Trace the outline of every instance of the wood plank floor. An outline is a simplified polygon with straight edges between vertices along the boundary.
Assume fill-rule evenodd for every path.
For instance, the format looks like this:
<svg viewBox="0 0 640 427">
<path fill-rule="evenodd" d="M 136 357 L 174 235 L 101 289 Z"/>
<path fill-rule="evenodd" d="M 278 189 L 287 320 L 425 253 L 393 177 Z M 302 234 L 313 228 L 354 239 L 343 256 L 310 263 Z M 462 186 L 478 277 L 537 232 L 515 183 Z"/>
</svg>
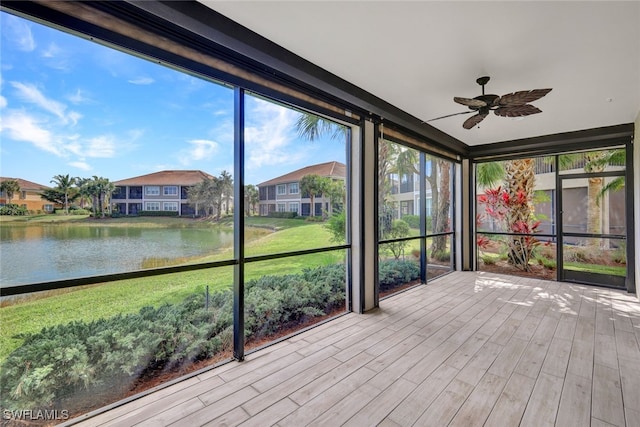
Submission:
<svg viewBox="0 0 640 427">
<path fill-rule="evenodd" d="M 456 272 L 380 302 L 380 308 L 364 315 L 349 314 L 248 356 L 245 361 L 226 364 L 81 422 L 81 426 L 308 426 L 554 426 L 640 426 L 640 304 L 636 297 L 622 291 L 486 273 Z"/>
</svg>

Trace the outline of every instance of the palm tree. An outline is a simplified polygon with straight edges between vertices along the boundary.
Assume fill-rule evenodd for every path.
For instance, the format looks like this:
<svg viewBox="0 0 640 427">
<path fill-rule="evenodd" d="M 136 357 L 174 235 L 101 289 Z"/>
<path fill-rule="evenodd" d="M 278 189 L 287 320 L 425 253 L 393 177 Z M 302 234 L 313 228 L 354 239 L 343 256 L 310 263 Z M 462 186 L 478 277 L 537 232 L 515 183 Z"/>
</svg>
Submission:
<svg viewBox="0 0 640 427">
<path fill-rule="evenodd" d="M 194 207 L 196 217 L 199 215 L 199 205 L 204 202 L 205 199 L 206 181 L 204 180 L 192 186 L 187 190 L 188 203 Z"/>
<path fill-rule="evenodd" d="M 245 214 L 250 217 L 252 213 L 255 214 L 256 210 L 256 206 L 259 202 L 259 191 L 257 187 L 253 184 L 245 185 L 244 191 L 245 205 Z"/>
<path fill-rule="evenodd" d="M 347 128 L 330 121 L 321 118 L 315 115 L 306 113 L 302 113 L 297 120 L 295 126 L 299 136 L 311 141 L 315 141 L 325 135 L 330 135 L 331 139 L 344 139 L 347 134 Z"/>
<path fill-rule="evenodd" d="M 308 194 L 310 199 L 311 208 L 310 209 L 310 216 L 313 217 L 315 216 L 315 196 L 318 194 L 322 194 L 326 192 L 328 185 L 329 179 L 316 174 L 310 174 L 302 177 L 299 183 L 300 189 L 303 195 Z"/>
<path fill-rule="evenodd" d="M 110 204 L 111 196 L 116 189 L 115 185 L 106 178 L 94 176 L 93 178 L 97 187 L 99 208 L 101 213 L 101 218 L 105 218 L 105 210 L 110 212 Z"/>
<path fill-rule="evenodd" d="M 450 187 L 451 185 L 450 175 L 451 171 L 451 164 L 448 160 L 432 158 L 432 163 L 431 174 L 426 176 L 432 190 L 432 225 L 434 233 L 441 233 L 446 232 L 449 226 L 449 214 L 451 199 Z M 432 256 L 437 256 L 446 252 L 447 236 L 435 236 L 432 241 L 431 250 Z"/>
<path fill-rule="evenodd" d="M 64 209 L 65 213 L 68 213 L 69 200 L 69 196 L 72 190 L 72 188 L 75 183 L 75 178 L 69 176 L 69 174 L 65 175 L 58 175 L 54 176 L 51 182 L 56 184 L 57 189 L 64 194 Z"/>
<path fill-rule="evenodd" d="M 11 204 L 14 194 L 20 191 L 20 186 L 17 180 L 13 179 L 8 179 L 0 183 L 0 190 L 6 194 L 7 204 Z"/>
<path fill-rule="evenodd" d="M 535 161 L 532 157 L 523 159 L 516 159 L 494 164 L 484 163 L 478 165 L 476 177 L 478 185 L 486 188 L 496 184 L 499 180 L 504 180 L 504 186 L 505 198 L 510 201 L 519 200 L 519 203 L 511 203 L 504 218 L 509 232 L 513 232 L 520 226 L 529 224 L 533 218 L 533 201 L 535 185 Z M 518 236 L 510 236 L 508 240 L 508 262 L 521 270 L 530 271 L 529 262 L 531 255 L 527 241 L 528 237 Z"/>
<path fill-rule="evenodd" d="M 598 234 L 602 234 L 602 213 L 603 207 L 600 203 L 601 198 L 609 191 L 617 191 L 623 188 L 625 183 L 624 177 L 617 177 L 605 185 L 603 177 L 596 176 L 588 178 L 587 195 L 588 200 L 587 221 L 587 233 Z M 606 167 L 612 164 L 625 164 L 626 158 L 626 151 L 623 149 L 613 149 L 611 150 L 593 151 L 585 153 L 580 153 L 564 154 L 560 156 L 560 161 L 564 168 L 570 168 L 578 165 L 583 164 L 583 168 L 586 173 L 600 173 L 605 171 Z M 592 245 L 599 245 L 599 239 L 589 239 L 587 244 Z"/>
<path fill-rule="evenodd" d="M 226 204 L 226 214 L 229 215 L 229 210 L 231 195 L 233 191 L 233 179 L 231 174 L 225 170 L 223 170 L 220 175 L 220 186 L 221 194 L 224 196 Z"/>
</svg>

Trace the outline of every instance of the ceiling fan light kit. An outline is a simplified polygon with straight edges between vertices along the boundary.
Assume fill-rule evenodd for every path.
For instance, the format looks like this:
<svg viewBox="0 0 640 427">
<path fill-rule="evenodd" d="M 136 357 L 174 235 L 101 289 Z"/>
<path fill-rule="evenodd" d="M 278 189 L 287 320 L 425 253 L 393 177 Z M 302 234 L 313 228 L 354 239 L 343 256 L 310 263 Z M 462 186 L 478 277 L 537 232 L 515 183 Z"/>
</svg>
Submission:
<svg viewBox="0 0 640 427">
<path fill-rule="evenodd" d="M 454 102 L 468 107 L 470 111 L 456 113 L 436 118 L 428 121 L 436 120 L 461 114 L 467 114 L 476 112 L 477 114 L 467 119 L 463 124 L 463 128 L 470 129 L 477 125 L 492 111 L 497 115 L 503 117 L 521 117 L 539 113 L 542 111 L 529 103 L 534 101 L 543 97 L 552 90 L 551 88 L 520 91 L 511 93 L 501 96 L 493 94 L 485 94 L 485 86 L 491 78 L 488 76 L 482 76 L 475 81 L 482 87 L 482 95 L 473 98 L 453 97 Z"/>
</svg>

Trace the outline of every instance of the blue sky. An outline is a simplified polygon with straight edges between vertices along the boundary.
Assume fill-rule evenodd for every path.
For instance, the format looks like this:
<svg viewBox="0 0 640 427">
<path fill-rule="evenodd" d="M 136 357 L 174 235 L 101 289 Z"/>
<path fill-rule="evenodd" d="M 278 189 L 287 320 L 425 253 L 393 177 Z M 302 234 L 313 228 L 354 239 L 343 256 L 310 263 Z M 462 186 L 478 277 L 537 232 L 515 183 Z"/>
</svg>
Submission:
<svg viewBox="0 0 640 427">
<path fill-rule="evenodd" d="M 50 186 L 53 177 L 60 174 L 81 177 L 102 176 L 114 181 L 163 170 L 199 169 L 217 176 L 223 169 L 233 173 L 233 90 L 228 88 L 0 11 L 1 44 L 0 65 L 0 176 L 19 178 Z M 328 140 L 309 142 L 297 138 L 294 123 L 300 113 L 254 97 L 248 97 L 246 104 L 246 183 L 256 184 L 304 166 L 334 160 L 345 162 L 345 145 L 342 141 Z"/>
</svg>

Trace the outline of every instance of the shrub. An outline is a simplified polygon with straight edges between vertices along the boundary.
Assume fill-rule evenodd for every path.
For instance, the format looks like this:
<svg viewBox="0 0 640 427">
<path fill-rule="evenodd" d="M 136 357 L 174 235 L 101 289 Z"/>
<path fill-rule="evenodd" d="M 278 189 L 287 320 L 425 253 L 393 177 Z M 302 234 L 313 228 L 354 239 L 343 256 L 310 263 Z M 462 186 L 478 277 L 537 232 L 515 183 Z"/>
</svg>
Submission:
<svg viewBox="0 0 640 427">
<path fill-rule="evenodd" d="M 402 215 L 402 220 L 406 222 L 409 226 L 410 228 L 419 229 L 420 227 L 420 217 L 417 215 L 404 215 L 403 217 Z"/>
<path fill-rule="evenodd" d="M 380 291 L 383 292 L 392 289 L 420 278 L 420 272 L 419 265 L 415 262 L 393 259 L 395 260 L 386 260 L 379 262 L 378 272 Z"/>
<path fill-rule="evenodd" d="M 279 218 L 292 219 L 298 217 L 297 212 L 270 212 L 268 216 L 268 217 L 275 218 Z"/>
<path fill-rule="evenodd" d="M 344 211 L 332 214 L 324 226 L 331 234 L 331 242 L 338 244 L 344 244 L 346 236 L 346 216 Z"/>
<path fill-rule="evenodd" d="M 27 215 L 28 211 L 27 211 L 26 207 L 17 205 L 18 204 L 8 204 L 1 207 L 0 208 L 0 215 L 21 216 Z"/>
<path fill-rule="evenodd" d="M 76 398 L 109 390 L 116 391 L 125 390 L 139 378 L 159 370 L 177 369 L 189 363 L 209 358 L 232 345 L 233 295 L 231 289 L 211 294 L 207 310 L 203 292 L 191 295 L 178 304 L 166 304 L 159 307 L 144 307 L 137 313 L 115 316 L 90 322 L 77 321 L 43 329 L 37 333 L 25 335 L 23 344 L 9 355 L 3 364 L 0 376 L 0 407 L 5 408 L 68 408 Z M 302 273 L 282 276 L 267 276 L 245 283 L 245 333 L 248 339 L 260 339 L 288 327 L 345 307 L 345 265 L 338 264 L 306 269 Z"/>
<path fill-rule="evenodd" d="M 139 211 L 139 216 L 145 216 L 164 217 L 177 217 L 179 212 L 175 211 L 147 211 L 141 210 L 143 211 Z"/>
<path fill-rule="evenodd" d="M 69 211 L 69 214 L 74 215 L 90 215 L 91 213 L 92 212 L 86 209 L 78 208 Z"/>
<path fill-rule="evenodd" d="M 481 255 L 481 259 L 484 264 L 487 265 L 495 265 L 497 260 L 496 259 L 495 257 L 488 255 Z"/>
</svg>

